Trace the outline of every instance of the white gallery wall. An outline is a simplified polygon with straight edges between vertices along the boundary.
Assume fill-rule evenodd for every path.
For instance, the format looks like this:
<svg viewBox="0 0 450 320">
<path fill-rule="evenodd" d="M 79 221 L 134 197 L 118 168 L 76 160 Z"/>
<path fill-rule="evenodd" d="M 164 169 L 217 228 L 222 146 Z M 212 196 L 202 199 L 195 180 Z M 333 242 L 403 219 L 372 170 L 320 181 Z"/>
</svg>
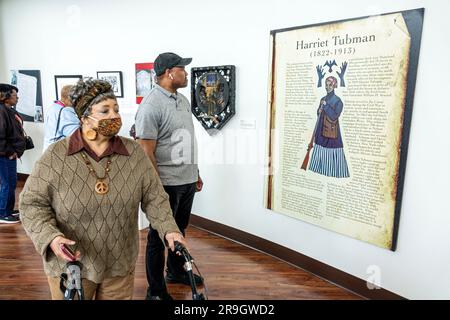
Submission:
<svg viewBox="0 0 450 320">
<path fill-rule="evenodd" d="M 123 71 L 124 98 L 118 99 L 125 124 L 120 134 L 127 136 L 136 111 L 134 63 L 152 62 L 159 52 L 172 51 L 193 58 L 192 67 L 226 65 L 236 65 L 236 115 L 216 136 L 209 136 L 195 120 L 200 149 L 200 172 L 205 184 L 203 191 L 196 196 L 193 212 L 198 215 L 258 236 L 287 247 L 360 278 L 377 282 L 384 288 L 410 299 L 450 299 L 450 203 L 448 199 L 450 175 L 449 169 L 450 149 L 448 134 L 450 111 L 447 101 L 446 65 L 450 50 L 448 35 L 450 2 L 442 0 L 379 0 L 375 1 L 343 0 L 295 1 L 291 0 L 257 1 L 230 0 L 226 1 L 138 1 L 0 0 L 0 82 L 9 82 L 9 69 L 36 69 L 41 71 L 44 113 L 55 97 L 54 74 L 79 74 L 96 77 L 96 71 Z M 410 9 L 425 7 L 425 15 L 401 214 L 397 250 L 393 252 L 263 209 L 264 165 L 269 44 L 269 30 Z M 19 172 L 29 173 L 41 153 L 44 123 L 26 123 L 27 132 L 34 138 L 37 148 L 26 153 L 19 165 Z M 190 88 L 180 90 L 190 98 Z"/>
</svg>

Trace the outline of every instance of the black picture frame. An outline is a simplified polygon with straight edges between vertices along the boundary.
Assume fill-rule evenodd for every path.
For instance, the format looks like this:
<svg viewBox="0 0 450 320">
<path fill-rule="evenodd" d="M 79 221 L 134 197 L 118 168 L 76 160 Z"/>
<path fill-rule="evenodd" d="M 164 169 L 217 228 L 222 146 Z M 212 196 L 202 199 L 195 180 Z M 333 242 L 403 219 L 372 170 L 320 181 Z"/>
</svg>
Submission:
<svg viewBox="0 0 450 320">
<path fill-rule="evenodd" d="M 36 80 L 35 104 L 31 105 L 28 103 L 34 98 L 28 99 L 22 96 L 18 103 L 15 107 L 18 112 L 24 121 L 31 122 L 43 122 L 44 120 L 43 110 L 42 89 L 40 70 L 11 70 L 11 84 L 16 86 L 19 90 L 21 95 L 23 95 L 24 91 L 18 82 L 18 76 L 23 75 L 30 77 L 34 77 Z"/>
<path fill-rule="evenodd" d="M 118 98 L 122 98 L 124 97 L 123 90 L 123 81 L 122 72 L 120 71 L 97 71 L 97 79 L 102 80 L 108 81 L 111 85 L 115 95 Z"/>
<path fill-rule="evenodd" d="M 82 79 L 84 77 L 81 75 L 55 75 L 55 82 L 56 100 L 60 100 L 60 93 L 63 86 L 68 85 L 75 85 L 78 81 Z"/>
<path fill-rule="evenodd" d="M 223 127 L 235 114 L 235 65 L 226 65 L 223 66 L 195 67 L 191 69 L 191 109 L 192 113 L 208 133 L 212 134 Z"/>
</svg>

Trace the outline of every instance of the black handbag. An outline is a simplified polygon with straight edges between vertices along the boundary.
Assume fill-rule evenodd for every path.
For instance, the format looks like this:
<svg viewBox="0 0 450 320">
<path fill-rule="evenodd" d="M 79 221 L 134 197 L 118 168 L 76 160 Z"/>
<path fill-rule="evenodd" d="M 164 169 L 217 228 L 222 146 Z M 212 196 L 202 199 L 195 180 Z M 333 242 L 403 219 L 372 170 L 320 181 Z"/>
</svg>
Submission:
<svg viewBox="0 0 450 320">
<path fill-rule="evenodd" d="M 25 146 L 25 150 L 29 150 L 34 148 L 34 144 L 32 138 L 29 136 L 25 136 L 25 142 L 26 142 Z"/>
<path fill-rule="evenodd" d="M 24 127 L 23 129 L 22 127 L 25 138 L 25 150 L 29 150 L 34 148 L 34 144 L 32 138 L 26 134 Z"/>
</svg>

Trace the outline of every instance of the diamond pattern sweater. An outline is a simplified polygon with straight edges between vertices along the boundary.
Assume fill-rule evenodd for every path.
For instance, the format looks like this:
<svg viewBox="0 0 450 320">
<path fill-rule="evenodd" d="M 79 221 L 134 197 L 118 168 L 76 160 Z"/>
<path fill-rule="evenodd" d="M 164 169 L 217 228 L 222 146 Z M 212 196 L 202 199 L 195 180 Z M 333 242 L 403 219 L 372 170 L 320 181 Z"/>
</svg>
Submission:
<svg viewBox="0 0 450 320">
<path fill-rule="evenodd" d="M 57 277 L 65 270 L 65 261 L 55 256 L 49 245 L 54 238 L 59 235 L 75 241 L 74 250 L 81 250 L 82 277 L 100 284 L 103 279 L 118 276 L 124 276 L 134 271 L 139 246 L 138 229 L 138 209 L 140 204 L 153 228 L 157 230 L 164 243 L 164 235 L 169 232 L 180 232 L 173 218 L 167 195 L 151 162 L 137 143 L 129 139 L 120 137 L 131 156 L 112 154 L 109 176 L 105 181 L 109 187 L 108 193 L 104 195 L 97 194 L 94 189 L 97 179 L 88 169 L 80 153 L 67 155 L 69 137 L 50 146 L 35 165 L 21 193 L 19 205 L 23 227 L 33 242 L 36 249 L 43 257 L 44 268 L 47 275 Z M 98 162 L 90 160 L 99 177 L 104 176 L 107 157 Z"/>
</svg>

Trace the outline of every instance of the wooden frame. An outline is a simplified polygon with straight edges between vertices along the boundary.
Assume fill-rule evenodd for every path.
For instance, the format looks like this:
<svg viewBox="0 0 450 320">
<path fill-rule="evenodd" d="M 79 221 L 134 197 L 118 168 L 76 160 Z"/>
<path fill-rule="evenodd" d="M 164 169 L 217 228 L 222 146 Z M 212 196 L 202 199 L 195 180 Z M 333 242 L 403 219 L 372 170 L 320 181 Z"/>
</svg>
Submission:
<svg viewBox="0 0 450 320">
<path fill-rule="evenodd" d="M 421 39 L 424 12 L 424 8 L 276 30 L 271 31 L 268 107 L 268 172 L 265 189 L 265 204 L 266 208 L 375 245 L 394 251 L 396 248 L 414 94 Z"/>
</svg>

